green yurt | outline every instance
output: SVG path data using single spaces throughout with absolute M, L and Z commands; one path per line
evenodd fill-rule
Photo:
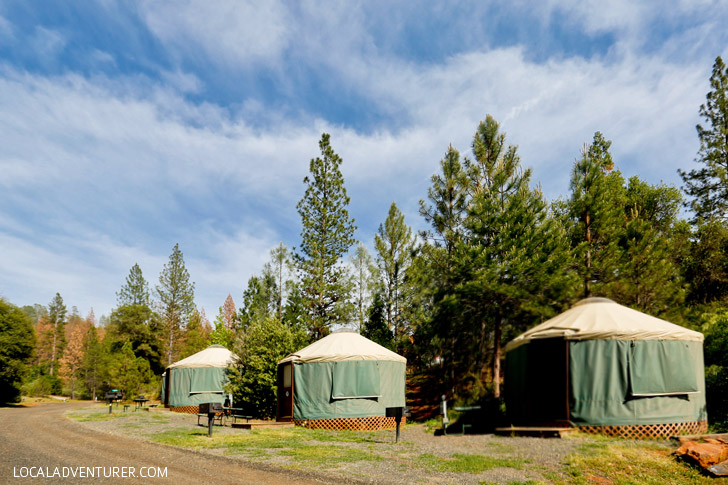
M 605 298 L 589 298 L 581 301 L 567 311 L 527 331 L 507 344 L 505 374 L 506 408 L 512 425 L 543 426 L 578 426 L 583 431 L 636 438 L 657 438 L 675 434 L 706 432 L 707 426 L 702 334 L 628 308 Z
M 162 400 L 165 406 L 176 412 L 197 413 L 200 403 L 213 402 L 225 403 L 224 386 L 227 382 L 226 370 L 235 358 L 234 354 L 221 345 L 212 345 L 207 348 L 184 359 L 170 365 L 163 375 Z
M 395 427 L 394 417 L 386 417 L 386 408 L 405 407 L 405 387 L 406 359 L 399 355 L 354 332 L 337 332 L 329 335 L 295 353 L 289 355 L 278 363 L 278 421 L 293 421 L 298 425 L 313 428 L 336 429 L 390 429 Z

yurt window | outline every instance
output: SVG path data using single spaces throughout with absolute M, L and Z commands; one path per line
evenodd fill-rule
M 335 363 L 333 370 L 332 399 L 372 398 L 379 398 L 381 395 L 379 370 L 377 361 L 341 361 Z
M 632 396 L 639 397 L 692 394 L 698 392 L 697 378 L 689 345 L 683 341 L 655 340 L 633 341 L 630 349 L 629 372 L 631 391 Z
M 290 388 L 292 384 L 292 364 L 288 363 L 283 368 L 283 387 L 286 388 Z
M 220 370 L 216 368 L 195 368 L 191 374 L 190 394 L 211 393 L 223 394 L 220 382 Z

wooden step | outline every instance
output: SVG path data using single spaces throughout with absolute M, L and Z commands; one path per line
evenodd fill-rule
M 263 421 L 261 422 L 243 422 L 235 423 L 231 425 L 234 428 L 245 429 L 249 429 L 278 428 L 283 428 L 294 427 L 294 422 L 277 422 L 271 421 L 269 422 Z
M 520 427 L 506 427 L 496 428 L 495 433 L 502 436 L 516 436 L 555 437 L 560 438 L 569 434 L 576 432 L 578 429 L 574 427 L 532 427 L 522 426 Z

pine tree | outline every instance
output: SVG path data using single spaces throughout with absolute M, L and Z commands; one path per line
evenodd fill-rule
M 407 331 L 411 330 L 405 320 L 404 313 L 410 291 L 407 287 L 407 272 L 412 262 L 415 240 L 410 227 L 405 223 L 404 216 L 393 201 L 384 224 L 380 224 L 378 232 L 375 236 L 375 246 L 377 253 L 377 260 L 382 287 L 381 294 L 384 303 L 386 322 L 398 344 Z
M 18 308 L 1 298 L 0 299 L 0 403 L 14 402 L 20 398 L 20 383 L 26 372 L 26 366 L 33 352 L 35 341 L 31 320 Z
M 134 354 L 148 361 L 153 373 L 160 374 L 164 369 L 164 353 L 165 325 L 161 320 L 158 314 L 146 305 L 125 305 L 117 308 L 110 314 L 107 329 L 107 337 L 106 342 L 111 353 L 118 353 L 126 343 L 130 343 Z
M 301 245 L 294 257 L 298 265 L 310 332 L 315 340 L 327 334 L 331 325 L 346 322 L 344 306 L 349 296 L 346 283 L 345 271 L 339 261 L 355 242 L 353 235 L 356 227 L 346 208 L 350 202 L 344 186 L 344 179 L 340 169 L 342 160 L 331 148 L 329 134 L 324 133 L 319 143 L 322 156 L 311 160 L 310 165 L 310 175 L 303 179 L 307 187 L 303 199 L 296 205 L 302 221 Z
M 204 315 L 204 310 L 194 310 L 184 331 L 180 353 L 180 357 L 184 358 L 207 348 L 211 343 L 211 339 L 212 329 L 209 322 Z
M 239 311 L 240 329 L 244 331 L 255 321 L 262 318 L 275 315 L 278 296 L 278 291 L 275 276 L 268 270 L 271 268 L 265 268 L 261 276 L 254 275 L 249 278 L 247 287 L 243 294 L 243 304 Z
M 385 303 L 380 293 L 375 293 L 373 299 L 372 304 L 369 308 L 367 318 L 361 330 L 361 335 L 389 349 L 394 349 L 394 339 L 392 331 L 387 323 L 386 314 Z
M 276 282 L 276 315 L 280 322 L 282 320 L 284 293 L 288 285 L 289 276 L 293 271 L 293 263 L 291 254 L 287 247 L 281 241 L 278 246 L 271 250 L 271 261 L 269 265 L 271 269 L 271 273 L 275 276 Z
M 223 305 L 220 309 L 220 314 L 223 320 L 225 328 L 233 332 L 238 326 L 238 320 L 236 307 L 233 298 L 229 293 Z
M 101 379 L 105 354 L 97 329 L 92 323 L 89 327 L 83 340 L 84 354 L 82 366 L 83 378 L 87 391 L 92 399 L 96 400 L 96 392 L 102 379 Z
M 87 320 L 78 320 L 68 324 L 66 329 L 67 337 L 67 345 L 63 357 L 60 361 L 60 370 L 59 374 L 70 384 L 71 390 L 71 399 L 76 399 L 76 390 L 82 375 L 82 368 L 84 357 L 84 350 L 83 340 L 90 326 Z
M 143 358 L 135 356 L 130 343 L 128 342 L 124 344 L 119 352 L 112 354 L 108 370 L 110 382 L 122 390 L 127 398 L 137 395 L 141 390 L 149 384 L 153 377 L 148 362 Z
M 175 346 L 176 342 L 179 338 L 180 331 L 186 326 L 187 322 L 195 309 L 194 300 L 194 283 L 190 281 L 190 276 L 185 266 L 182 253 L 179 249 L 179 244 L 175 244 L 168 263 L 164 267 L 159 279 L 160 283 L 156 287 L 156 292 L 160 302 L 163 321 L 167 330 L 167 365 L 173 363 L 178 351 Z
M 466 216 L 468 200 L 466 175 L 461 164 L 459 152 L 450 145 L 445 157 L 440 161 L 441 175 L 437 174 L 432 176 L 431 180 L 432 184 L 428 191 L 428 199 L 431 205 L 427 205 L 424 200 L 420 200 L 420 213 L 433 228 L 434 234 L 430 232 L 424 234 L 425 238 L 433 240 L 436 247 L 445 247 L 447 255 L 451 255 L 456 244 L 462 239 L 464 232 L 463 223 Z
M 728 216 L 728 69 L 719 55 L 715 61 L 710 81 L 711 90 L 706 97 L 706 104 L 701 105 L 699 113 L 707 124 L 704 128 L 700 123 L 696 127 L 700 141 L 700 148 L 696 162 L 704 164 L 703 168 L 692 170 L 688 173 L 678 170 L 685 184 L 684 190 L 688 196 L 693 198 L 688 204 L 695 214 L 695 220 L 725 220 Z
M 619 265 L 618 276 L 606 289 L 606 295 L 623 304 L 653 315 L 662 315 L 682 304 L 685 294 L 683 281 L 680 274 L 676 256 L 673 249 L 673 234 L 682 197 L 678 189 L 661 185 L 652 187 L 635 176 L 629 179 L 625 200 L 626 204 L 625 210 L 626 224 L 620 232 L 619 239 Z
M 48 314 L 49 320 L 52 330 L 52 342 L 50 364 L 50 375 L 53 376 L 57 361 L 61 358 L 65 344 L 65 330 L 67 309 L 60 294 L 56 293 L 55 297 L 48 306 Z
M 378 274 L 378 270 L 371 255 L 363 244 L 359 241 L 350 259 L 350 262 L 353 268 L 354 295 L 354 302 L 356 318 L 359 332 L 361 332 L 366 321 L 369 307 L 372 296 L 376 289 Z
M 612 142 L 605 140 L 601 132 L 596 132 L 592 144 L 585 147 L 580 160 L 575 163 L 571 180 L 571 198 L 568 203 L 571 223 L 570 232 L 576 260 L 580 262 L 577 267 L 583 286 L 583 298 L 590 297 L 595 291 L 603 293 L 602 286 L 613 279 L 618 263 L 617 237 L 624 224 L 624 182 L 620 173 L 614 170 L 614 165 L 609 149 Z
M 228 319 L 224 307 L 220 307 L 219 312 L 215 320 L 215 327 L 210 336 L 211 344 L 221 345 L 228 349 L 232 348 L 235 335 L 233 329 L 229 328 L 227 323 Z
M 460 244 L 459 272 L 462 278 L 456 293 L 466 320 L 464 331 L 476 345 L 471 353 L 476 377 L 488 358 L 487 344 L 492 343 L 491 364 L 494 397 L 500 397 L 502 346 L 504 331 L 511 329 L 517 331 L 545 316 L 553 313 L 552 302 L 566 290 L 570 283 L 565 270 L 568 257 L 563 230 L 549 214 L 547 203 L 539 190 L 529 188 L 531 170 L 522 170 L 515 146 L 505 146 L 505 134 L 499 133 L 499 124 L 490 115 L 479 126 L 473 141 L 474 160 L 466 163 L 472 197 L 465 226 L 469 232 L 469 241 Z
M 440 173 L 432 175 L 427 202 L 420 199 L 420 213 L 431 226 L 431 230 L 420 233 L 424 241 L 420 249 L 420 256 L 415 261 L 418 270 L 415 274 L 419 290 L 417 296 L 421 313 L 420 320 L 425 323 L 417 328 L 415 337 L 416 357 L 427 363 L 436 357 L 444 357 L 448 363 L 447 370 L 450 387 L 455 385 L 456 375 L 460 375 L 463 368 L 470 365 L 458 349 L 460 339 L 463 335 L 460 324 L 462 316 L 457 304 L 453 304 L 455 287 L 458 282 L 455 270 L 456 260 L 456 250 L 461 242 L 466 239 L 465 221 L 470 200 L 467 177 L 458 151 L 450 145 L 444 158 L 439 161 Z
M 719 302 L 724 305 L 728 300 L 728 222 L 713 220 L 715 221 L 701 221 L 687 236 L 687 249 L 681 257 L 681 263 L 683 274 L 689 286 L 688 301 L 694 304 L 707 304 Z
M 135 264 L 131 269 L 129 274 L 126 278 L 126 283 L 117 294 L 117 302 L 118 306 L 135 305 L 150 305 L 150 300 L 149 287 L 138 264 Z
M 266 316 L 251 323 L 239 340 L 235 342 L 234 351 L 238 357 L 229 372 L 230 383 L 229 388 L 234 396 L 234 401 L 242 404 L 245 413 L 258 417 L 266 418 L 275 416 L 277 401 L 276 397 L 278 361 L 306 345 L 308 340 L 304 330 L 283 324 L 273 316 Z

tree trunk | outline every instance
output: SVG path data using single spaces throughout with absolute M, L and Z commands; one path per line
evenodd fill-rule
M 587 244 L 587 248 L 585 258 L 585 263 L 584 292 L 584 298 L 587 298 L 591 296 L 590 286 L 591 272 L 591 241 L 590 220 L 590 216 L 588 212 L 587 212 L 585 220 L 586 232 L 585 237 Z
M 501 395 L 500 383 L 501 384 L 500 378 L 501 370 L 501 347 L 500 343 L 502 331 L 502 318 L 497 318 L 494 333 L 494 344 L 493 367 L 494 396 L 497 400 Z
M 57 322 L 54 322 L 53 340 L 52 349 L 52 354 L 50 370 L 50 375 L 53 376 L 54 374 L 54 365 L 56 358 L 57 335 Z

